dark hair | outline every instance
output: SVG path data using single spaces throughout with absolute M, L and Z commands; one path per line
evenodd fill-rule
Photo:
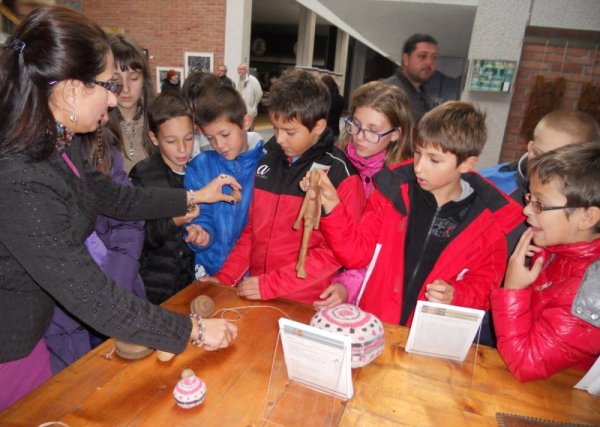
M 141 74 L 143 79 L 143 84 L 142 93 L 139 102 L 141 106 L 143 118 L 143 125 L 142 140 L 145 151 L 149 154 L 153 152 L 154 147 L 149 139 L 148 130 L 149 130 L 148 123 L 147 104 L 154 94 L 154 90 L 152 80 L 150 76 L 146 55 L 135 41 L 131 38 L 123 34 L 119 34 L 110 37 L 110 43 L 115 62 L 115 66 L 122 71 L 133 70 Z M 117 106 L 110 111 L 109 116 L 113 127 L 120 127 L 123 119 Z M 127 153 L 121 148 L 122 153 L 127 157 Z
M 78 80 L 88 85 L 93 83 L 97 76 L 103 72 L 106 66 L 106 56 L 110 49 L 107 36 L 98 25 L 83 15 L 67 8 L 52 6 L 37 8 L 18 26 L 12 38 L 13 42 L 23 42 L 23 50 L 7 47 L 0 57 L 0 109 L 2 116 L 0 123 L 0 157 L 15 154 L 25 155 L 30 161 L 40 161 L 46 159 L 55 148 L 56 138 L 56 130 L 55 119 L 49 106 L 50 97 L 54 87 L 53 83 L 71 79 Z
M 288 69 L 282 75 L 272 86 L 263 103 L 276 118 L 283 116 L 284 121 L 289 121 L 295 119 L 302 123 L 309 131 L 313 130 L 318 120 L 322 119 L 326 119 L 329 109 L 330 103 L 330 97 L 328 89 L 322 81 L 307 71 L 296 69 Z
M 416 33 L 411 36 L 406 40 L 404 44 L 402 53 L 410 55 L 416 48 L 417 44 L 422 42 L 429 43 L 433 44 L 437 46 L 438 44 L 436 40 L 431 36 L 427 34 Z
M 414 124 L 410 102 L 403 89 L 396 85 L 387 83 L 383 81 L 372 81 L 361 86 L 354 91 L 351 97 L 351 114 L 353 115 L 357 108 L 363 107 L 370 108 L 384 115 L 388 120 L 393 128 L 398 128 L 402 137 L 398 140 L 390 142 L 386 150 L 386 154 L 384 164 L 388 165 L 406 160 L 412 156 Z M 352 137 L 344 130 L 339 140 L 338 144 L 341 149 L 345 150 Z
M 418 124 L 418 136 L 412 144 L 416 147 L 427 145 L 432 145 L 439 148 L 444 152 L 449 152 L 455 155 L 457 159 L 457 167 L 470 156 L 479 156 L 487 139 L 487 131 L 484 114 L 468 102 L 456 101 L 448 101 L 425 114 Z
M 340 95 L 339 88 L 337 84 L 334 79 L 330 76 L 326 74 L 322 76 L 321 75 L 321 79 L 328 89 L 329 91 L 331 99 L 332 98 L 337 95 Z
M 120 151 L 122 146 L 121 134 L 119 129 L 116 129 L 110 122 L 105 125 L 100 126 L 97 131 L 83 135 L 81 139 L 81 143 L 84 161 L 85 159 L 97 170 L 109 177 L 112 177 L 112 168 L 114 163 L 114 159 L 112 149 L 113 147 Z
M 149 126 L 150 130 L 156 135 L 158 134 L 160 126 L 165 122 L 171 119 L 179 117 L 188 117 L 192 120 L 192 114 L 188 104 L 180 93 L 173 91 L 165 91 L 160 94 L 150 102 L 148 108 Z
M 244 125 L 244 118 L 247 113 L 246 105 L 243 99 L 237 90 L 231 87 L 223 86 L 219 86 L 207 92 L 200 102 L 196 104 L 194 118 L 196 124 L 201 127 L 209 124 L 220 118 L 224 117 L 230 122 L 237 125 L 242 129 Z
M 530 178 L 536 176 L 543 185 L 553 180 L 560 181 L 563 193 L 566 197 L 568 206 L 581 207 L 600 207 L 600 140 L 572 144 L 552 150 L 537 157 L 528 163 L 528 174 Z M 600 221 L 594 227 L 594 233 L 600 233 Z M 574 212 L 574 208 L 564 210 L 567 216 Z
M 194 71 L 184 81 L 181 92 L 184 98 L 193 110 L 198 99 L 202 97 L 210 88 L 217 88 L 221 86 L 219 78 L 213 74 L 200 71 Z

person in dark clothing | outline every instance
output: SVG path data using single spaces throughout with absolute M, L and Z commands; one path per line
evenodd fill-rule
M 437 41 L 429 35 L 423 34 L 415 34 L 408 38 L 403 46 L 402 63 L 402 67 L 393 75 L 385 81 L 397 85 L 403 88 L 410 100 L 415 123 L 419 122 L 424 114 L 435 106 L 433 101 L 427 93 L 426 82 L 432 77 L 436 70 L 438 55 L 438 50 Z
M 179 92 L 181 83 L 179 77 L 179 75 L 176 70 L 171 69 L 167 73 L 166 78 L 162 80 L 161 92 L 173 91 L 174 92 Z
M 327 126 L 333 131 L 334 141 L 337 141 L 340 134 L 340 120 L 345 104 L 344 99 L 340 94 L 338 86 L 334 79 L 328 75 L 323 75 L 321 79 L 328 89 L 330 94 L 330 105 L 327 117 Z
M 227 67 L 225 65 L 221 65 L 218 69 L 217 74 L 220 84 L 223 86 L 235 88 L 235 85 L 231 79 L 226 75 L 227 71 Z
M 142 189 L 118 185 L 84 160 L 80 134 L 94 132 L 108 116 L 108 107 L 115 107 L 123 84 L 114 79 L 115 65 L 108 38 L 102 28 L 83 15 L 67 8 L 50 6 L 37 8 L 17 27 L 0 59 L 0 154 L 0 298 L 0 412 L 51 377 L 49 354 L 43 336 L 51 321 L 54 307 L 58 305 L 100 333 L 122 340 L 172 353 L 182 353 L 190 343 L 212 350 L 228 346 L 237 334 L 236 326 L 219 319 L 199 319 L 170 311 L 124 291 L 102 271 L 86 250 L 85 241 L 93 229 L 99 214 L 121 220 L 135 220 L 184 215 L 188 204 L 229 199 L 218 185 L 188 193 L 181 189 Z M 237 185 L 233 180 L 221 183 Z
M 173 92 L 164 92 L 151 102 L 149 109 L 150 138 L 157 151 L 148 158 L 136 164 L 129 175 L 135 186 L 146 187 L 183 188 L 185 169 L 191 156 L 194 142 L 194 129 L 191 110 L 182 96 Z M 145 286 L 148 300 L 156 304 L 160 304 L 193 281 L 194 277 L 194 253 L 188 247 L 184 239 L 184 226 L 199 214 L 199 209 L 192 209 L 184 215 L 170 218 L 163 218 L 146 221 L 144 245 L 142 251 L 140 272 Z

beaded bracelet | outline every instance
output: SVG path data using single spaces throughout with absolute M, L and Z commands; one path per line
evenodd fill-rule
M 199 330 L 197 338 L 193 339 L 194 338 L 190 339 L 191 344 L 196 347 L 199 348 L 204 344 L 205 338 L 205 327 L 203 319 L 200 315 L 191 312 L 190 317 L 196 321 Z
M 195 207 L 195 200 L 196 200 L 194 192 L 190 190 L 188 190 L 187 193 L 189 196 L 189 202 L 187 203 L 187 207 L 186 209 L 188 213 L 193 211 Z

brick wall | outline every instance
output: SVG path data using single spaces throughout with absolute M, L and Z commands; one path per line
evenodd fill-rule
M 529 103 L 529 99 L 537 76 L 542 75 L 548 81 L 562 76 L 567 80 L 566 89 L 561 102 L 561 108 L 569 108 L 576 109 L 584 84 L 590 81 L 596 85 L 600 84 L 600 49 L 588 48 L 576 48 L 561 46 L 553 46 L 542 44 L 524 43 L 512 100 L 500 157 L 500 162 L 516 160 L 525 152 L 528 141 L 521 133 L 522 122 Z
M 119 27 L 136 40 L 141 47 L 149 50 L 149 59 L 150 71 L 156 88 L 156 66 L 169 66 L 184 67 L 184 52 L 206 52 L 213 53 L 213 70 L 223 62 L 224 54 L 226 0 L 180 0 L 176 2 L 164 0 L 84 0 L 83 13 L 103 27 L 115 28 Z

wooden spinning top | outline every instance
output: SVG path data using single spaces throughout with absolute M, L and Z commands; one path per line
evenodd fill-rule
M 211 316 L 214 311 L 214 303 L 212 299 L 208 296 L 204 295 L 200 295 L 191 302 L 190 307 L 191 313 L 200 315 L 203 318 L 207 318 Z
M 115 353 L 120 357 L 127 360 L 135 360 L 143 358 L 151 354 L 154 350 L 144 346 L 118 340 L 115 340 Z
M 205 399 L 207 388 L 203 380 L 197 377 L 191 369 L 185 369 L 181 375 L 181 379 L 174 388 L 173 395 L 177 405 L 185 409 L 189 409 L 201 404 Z

